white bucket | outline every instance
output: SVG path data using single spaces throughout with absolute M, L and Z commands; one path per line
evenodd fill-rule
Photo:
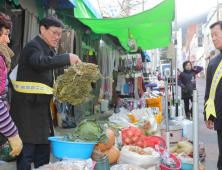
M 183 126 L 183 136 L 184 136 L 188 135 L 189 139 L 189 140 L 193 141 L 193 121 L 188 120 L 184 119 L 182 122 Z

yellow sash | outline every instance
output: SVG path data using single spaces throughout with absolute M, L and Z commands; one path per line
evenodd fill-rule
M 14 89 L 18 92 L 25 93 L 42 94 L 53 94 L 53 88 L 50 87 L 46 85 L 41 83 L 31 82 L 26 82 L 16 81 L 17 77 L 18 64 L 13 70 L 11 74 L 9 76 L 13 85 Z
M 206 103 L 205 102 L 206 110 L 205 108 L 206 112 L 206 119 L 208 120 L 211 114 L 216 118 L 217 116 L 216 117 L 216 112 L 214 102 L 217 86 L 222 76 L 222 59 L 218 66 L 214 74 L 213 80 L 211 86 L 209 97 Z

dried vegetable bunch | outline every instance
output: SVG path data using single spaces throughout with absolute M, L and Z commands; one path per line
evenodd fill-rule
M 56 99 L 61 103 L 67 102 L 73 105 L 78 105 L 87 101 L 86 98 L 88 97 L 92 98 L 95 97 L 89 94 L 92 90 L 91 83 L 95 83 L 99 79 L 103 79 L 103 78 L 97 65 L 94 64 L 81 62 L 81 63 L 76 64 L 73 66 L 68 68 L 66 72 L 62 75 L 58 77 L 54 85 L 53 90 L 54 88 L 53 94 Z M 107 78 L 112 82 L 114 81 L 110 78 Z

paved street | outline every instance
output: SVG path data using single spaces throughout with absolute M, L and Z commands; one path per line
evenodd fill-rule
M 206 158 L 204 162 L 202 163 L 205 167 L 206 170 L 216 170 L 217 168 L 217 162 L 219 151 L 218 153 L 217 136 L 216 131 L 212 130 L 210 130 L 207 128 L 206 128 L 203 115 L 204 105 L 204 98 L 205 90 L 206 80 L 202 78 L 198 78 L 197 81 L 197 86 L 199 97 L 198 99 L 199 103 L 199 141 L 204 143 L 206 151 Z

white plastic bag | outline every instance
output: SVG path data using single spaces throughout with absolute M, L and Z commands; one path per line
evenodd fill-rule
M 140 147 L 134 146 L 124 146 L 121 151 L 120 154 L 120 156 L 117 162 L 119 163 L 117 164 L 131 164 L 139 166 L 142 168 L 147 169 L 153 166 L 159 165 L 159 162 L 160 154 L 153 149 L 149 147 L 143 149 L 144 151 L 149 153 L 150 152 L 153 154 L 149 155 L 141 155 L 137 153 L 130 151 L 129 152 L 130 147 L 142 149 Z
M 177 157 L 181 162 L 188 163 L 193 163 L 193 158 L 189 157 L 186 153 L 182 152 L 183 153 L 180 153 Z
M 157 166 L 154 166 L 150 168 L 146 169 L 140 167 L 136 165 L 130 164 L 116 164 L 118 165 L 114 165 L 113 168 L 112 166 L 110 170 L 157 170 L 157 169 L 160 170 L 158 169 L 159 167 L 160 166 L 155 167 Z

